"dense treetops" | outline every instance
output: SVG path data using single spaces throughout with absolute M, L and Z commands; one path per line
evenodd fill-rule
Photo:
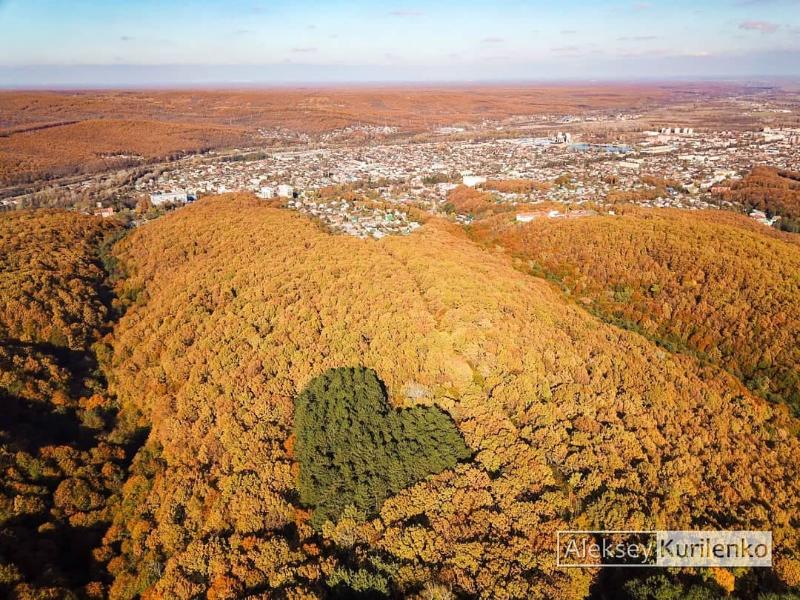
M 691 351 L 705 360 L 722 366 L 759 394 L 800 411 L 800 285 L 800 238 L 791 234 L 779 234 L 751 220 L 728 213 L 636 209 L 623 215 L 559 221 L 537 222 L 522 226 L 500 221 L 475 226 L 476 237 L 500 243 L 516 256 L 520 267 L 558 280 L 577 300 L 610 321 L 633 328 L 671 348 Z
M 118 517 L 99 550 L 114 578 L 111 598 L 147 596 L 231 598 L 271 590 L 287 597 L 320 597 L 336 589 L 377 590 L 405 595 L 438 588 L 485 598 L 585 598 L 596 572 L 556 569 L 553 541 L 557 529 L 748 528 L 773 530 L 776 582 L 800 585 L 800 552 L 796 518 L 800 504 L 797 421 L 751 393 L 723 371 L 659 348 L 636 334 L 608 325 L 568 302 L 546 282 L 517 271 L 504 253 L 484 250 L 451 225 L 433 220 L 412 235 L 375 241 L 327 234 L 307 219 L 243 196 L 210 198 L 139 228 L 116 247 L 131 276 L 118 291 L 133 302 L 116 329 L 112 386 L 128 423 L 153 424 L 150 436 L 123 490 Z M 316 529 L 301 498 L 294 403 L 311 382 L 332 368 L 359 363 L 383 380 L 391 409 L 436 405 L 451 416 L 472 457 L 389 496 L 372 517 L 347 511 Z M 762 575 L 755 572 L 729 574 L 737 587 Z M 770 236 L 758 243 L 782 257 Z
M 519 598 L 585 598 L 598 573 L 555 569 L 553 532 L 566 528 L 771 528 L 777 548 L 773 584 L 764 572 L 709 570 L 679 582 L 660 574 L 619 585 L 631 597 L 714 597 L 724 588 L 747 598 L 755 586 L 800 585 L 797 421 L 748 392 L 732 376 L 687 356 L 670 354 L 633 333 L 610 326 L 577 308 L 545 282 L 520 271 L 503 253 L 484 250 L 451 225 L 433 220 L 412 236 L 375 241 L 328 235 L 307 219 L 243 196 L 211 198 L 140 228 L 116 247 L 131 276 L 118 283 L 119 304 L 130 306 L 115 331 L 113 361 L 103 368 L 123 408 L 119 420 L 95 363 L 112 359 L 100 336 L 110 325 L 100 241 L 114 226 L 89 217 L 51 212 L 9 214 L 0 217 L 0 334 L 0 392 L 5 416 L 0 421 L 0 592 L 11 597 L 105 597 L 234 598 L 267 592 L 297 598 L 361 592 Z M 612 264 L 590 262 L 604 247 L 664 278 L 672 299 L 694 280 L 695 305 L 713 316 L 731 304 L 759 329 L 749 343 L 777 349 L 770 383 L 790 368 L 777 323 L 792 332 L 794 313 L 777 308 L 792 301 L 793 238 L 726 215 L 694 213 L 688 225 L 678 213 L 634 211 L 619 219 L 595 218 L 518 226 L 503 214 L 483 222 L 489 238 L 516 250 L 518 266 L 559 277 L 602 315 L 633 326 L 634 312 L 602 312 L 639 299 L 634 282 L 606 289 L 562 264 L 557 253 L 533 261 L 526 231 L 559 244 L 601 273 L 617 273 Z M 713 312 L 703 305 L 733 287 L 773 318 L 768 321 L 730 299 Z M 672 238 L 672 230 L 682 240 L 696 239 L 724 251 L 719 262 Z M 130 433 L 151 427 L 150 437 L 129 466 Z M 740 348 L 734 344 L 730 364 L 696 346 L 692 352 L 748 379 L 733 366 Z M 663 338 L 640 321 L 641 332 L 689 349 L 695 338 Z M 591 230 L 547 233 L 593 221 Z M 671 312 L 680 324 L 684 314 L 679 301 Z
M 30 343 L 49 343 L 59 347 L 79 349 L 95 338 L 107 318 L 106 309 L 98 293 L 98 284 L 104 277 L 97 246 L 104 235 L 114 230 L 117 226 L 93 217 L 54 211 L 29 212 L 22 211 L 0 214 L 0 335 Z
M 497 213 L 507 212 L 512 209 L 510 204 L 499 203 L 497 198 L 491 192 L 460 185 L 448 192 L 445 210 L 475 217 L 485 217 L 493 215 Z
M 757 166 L 747 176 L 734 184 L 731 190 L 723 193 L 723 197 L 728 200 L 733 201 L 750 209 L 754 208 L 766 212 L 769 216 L 776 215 L 780 216 L 779 227 L 787 231 L 800 232 L 800 173 L 794 173 L 764 166 Z
M 91 349 L 107 325 L 109 311 L 103 293 L 105 276 L 98 248 L 105 235 L 114 231 L 115 226 L 96 218 L 67 213 L 42 211 L 0 214 L 0 469 L 0 596 L 12 598 L 63 598 L 74 592 L 87 597 L 102 597 L 107 574 L 103 566 L 92 558 L 93 546 L 98 545 L 110 521 L 111 509 L 107 499 L 117 492 L 124 478 L 125 451 L 108 437 L 113 417 L 111 402 L 103 394 L 102 376 L 98 373 L 95 353 Z
M 18 132 L 8 132 L 0 137 L 0 183 L 27 183 L 45 178 L 61 177 L 129 166 L 152 160 L 224 146 L 231 147 L 251 139 L 242 129 L 219 126 L 204 126 L 152 120 L 122 120 L 110 118 L 61 123 L 53 126 Z
M 301 503 L 314 507 L 312 523 L 319 527 L 327 520 L 337 521 L 347 506 L 353 506 L 358 513 L 374 516 L 385 498 L 429 476 L 455 466 L 459 460 L 467 458 L 470 453 L 448 415 L 436 407 L 416 406 L 396 411 L 387 404 L 383 386 L 374 371 L 358 367 L 333 369 L 314 379 L 296 400 L 294 417 L 295 455 L 299 465 L 299 490 Z

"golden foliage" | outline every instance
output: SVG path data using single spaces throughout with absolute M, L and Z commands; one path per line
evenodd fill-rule
M 97 246 L 102 236 L 116 229 L 117 225 L 89 216 L 51 211 L 30 212 L 22 211 L 0 214 L 0 336 L 17 339 L 26 343 L 49 343 L 55 346 L 76 349 L 84 348 L 97 338 L 108 318 L 107 309 L 100 297 L 98 289 L 105 275 L 97 253 Z
M 787 230 L 796 232 L 800 231 L 800 174 L 758 165 L 746 177 L 734 184 L 731 190 L 723 192 L 723 198 L 736 203 L 782 217 L 782 226 Z
M 9 125 L 11 131 L 95 118 L 122 118 L 128 120 L 156 120 L 219 125 L 234 123 L 240 126 L 278 128 L 311 132 L 323 131 L 360 123 L 400 125 L 418 128 L 433 122 L 449 123 L 503 118 L 513 115 L 550 113 L 554 111 L 573 112 L 585 110 L 589 103 L 594 107 L 634 107 L 682 95 L 685 85 L 672 90 L 665 86 L 631 85 L 539 86 L 478 86 L 468 89 L 455 87 L 421 88 L 376 87 L 218 91 L 142 91 L 130 92 L 110 91 L 69 93 L 47 92 L 7 92 L 0 94 L 0 121 Z M 704 93 L 722 92 L 722 86 L 705 86 Z
M 111 507 L 107 502 L 123 481 L 124 448 L 109 441 L 112 406 L 104 394 L 92 346 L 97 343 L 109 317 L 104 290 L 105 273 L 98 248 L 105 235 L 112 233 L 117 227 L 100 219 L 74 214 L 43 211 L 0 214 L 0 401 L 3 410 L 0 420 L 0 528 L 0 553 L 5 571 L 14 575 L 0 580 L 0 595 L 19 598 L 70 597 L 71 592 L 82 591 L 90 598 L 102 594 L 104 575 L 82 566 L 91 562 L 92 550 L 110 520 Z
M 797 282 L 800 271 L 800 240 L 789 234 L 778 234 L 746 218 L 723 212 L 693 212 L 629 209 L 624 216 L 543 222 L 522 226 L 510 226 L 494 223 L 492 229 L 479 223 L 475 228 L 476 237 L 502 245 L 517 257 L 521 268 L 554 278 L 576 298 L 606 319 L 641 332 L 673 349 L 690 351 L 703 359 L 722 366 L 760 394 L 800 409 L 800 292 Z
M 545 282 L 519 272 L 503 254 L 486 252 L 451 224 L 433 220 L 410 236 L 371 241 L 327 234 L 301 216 L 265 206 L 252 198 L 230 195 L 204 200 L 139 229 L 117 247 L 130 275 L 119 295 L 141 290 L 116 330 L 112 388 L 121 402 L 123 417 L 153 428 L 120 500 L 123 509 L 105 542 L 122 553 L 110 563 L 116 576 L 111 598 L 127 598 L 143 592 L 177 599 L 280 588 L 289 597 L 324 593 L 326 580 L 378 585 L 389 572 L 393 591 L 409 595 L 433 586 L 486 598 L 585 598 L 594 572 L 556 569 L 552 533 L 561 528 L 745 528 L 772 529 L 780 564 L 792 565 L 800 554 L 796 517 L 800 501 L 800 443 L 790 432 L 798 423 L 747 391 L 722 371 L 699 366 L 692 358 L 668 353 L 637 335 L 602 323 L 569 303 Z M 293 399 L 312 379 L 329 369 L 357 363 L 377 371 L 396 407 L 433 403 L 450 413 L 476 458 L 406 489 L 382 504 L 380 516 L 355 528 L 354 518 L 324 526 L 321 540 L 297 505 L 291 444 Z M 344 549 L 364 567 L 354 571 L 340 559 Z
M 39 179 L 87 173 L 137 164 L 142 160 L 149 160 L 225 146 L 230 147 L 250 139 L 243 130 L 229 127 L 192 125 L 183 123 L 168 123 L 151 120 L 143 121 L 108 119 L 91 119 L 79 122 L 71 122 L 56 126 L 0 136 L 0 183 L 16 183 L 34 181 Z
M 506 212 L 514 208 L 509 204 L 500 204 L 492 193 L 469 187 L 460 185 L 447 193 L 447 203 L 444 208 L 453 210 L 457 213 L 469 215 L 476 217 L 486 217 L 498 213 Z

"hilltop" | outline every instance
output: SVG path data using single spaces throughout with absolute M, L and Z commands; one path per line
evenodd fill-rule
M 786 403 L 796 411 L 800 410 L 800 351 L 796 342 L 800 333 L 800 288 L 797 283 L 800 270 L 800 238 L 795 235 L 778 233 L 740 215 L 716 211 L 655 210 L 627 208 L 622 215 L 536 221 L 522 226 L 503 216 L 475 224 L 473 236 L 487 244 L 499 244 L 512 254 L 519 269 L 554 280 L 582 305 L 606 321 L 634 330 L 672 350 L 688 352 L 702 360 L 724 367 L 755 392 L 778 403 Z
M 501 247 L 488 249 L 451 222 L 433 218 L 410 235 L 371 240 L 332 234 L 307 217 L 243 195 L 210 197 L 135 229 L 110 249 L 119 227 L 97 218 L 53 211 L 1 214 L 0 397 L 15 418 L 2 421 L 3 482 L 0 590 L 11 598 L 67 595 L 128 598 L 371 597 L 588 598 L 621 591 L 633 599 L 655 594 L 752 597 L 753 590 L 783 592 L 800 586 L 798 422 L 782 405 L 765 401 L 715 363 L 610 324 L 571 300 L 550 281 L 530 274 Z M 635 570 L 620 581 L 601 569 L 558 569 L 553 539 L 562 529 L 752 529 L 773 531 L 774 569 L 702 570 L 651 577 Z M 761 234 L 755 225 L 732 216 L 716 230 L 699 217 L 695 233 L 726 241 L 742 266 L 797 247 L 788 234 Z M 588 222 L 598 231 L 658 232 L 645 246 L 652 254 L 678 216 L 634 212 L 619 219 L 596 217 L 536 227 L 539 235 Z M 694 258 L 710 289 L 728 289 L 707 262 Z M 509 217 L 501 213 L 484 221 L 502 233 Z M 735 250 L 735 237 L 749 239 L 748 252 Z M 780 278 L 768 290 L 779 300 Z
M 139 229 L 117 247 L 130 274 L 123 293 L 136 299 L 115 330 L 112 388 L 127 420 L 152 427 L 142 457 L 123 490 L 122 509 L 105 539 L 115 579 L 111 597 L 127 599 L 147 588 L 173 598 L 205 593 L 223 598 L 275 588 L 290 597 L 317 596 L 334 588 L 412 594 L 431 584 L 482 597 L 586 597 L 596 573 L 555 569 L 551 536 L 559 528 L 771 528 L 777 548 L 776 575 L 789 585 L 798 585 L 796 513 L 798 489 L 796 421 L 752 394 L 726 373 L 661 349 L 636 334 L 607 325 L 569 302 L 546 282 L 517 271 L 504 255 L 486 252 L 451 225 L 433 220 L 411 236 L 372 241 L 328 234 L 308 220 L 245 197 L 225 196 L 202 201 Z M 384 382 L 392 407 L 435 405 L 452 417 L 472 457 L 385 500 L 374 518 L 350 513 L 318 530 L 311 526 L 312 509 L 298 502 L 292 425 L 294 400 L 313 379 L 331 368 L 367 366 Z M 740 573 L 742 586 L 757 575 Z

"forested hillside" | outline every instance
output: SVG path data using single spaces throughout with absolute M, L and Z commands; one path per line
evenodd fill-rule
M 769 216 L 777 215 L 781 217 L 777 224 L 778 228 L 796 233 L 800 232 L 800 173 L 794 173 L 764 166 L 754 168 L 747 176 L 733 185 L 732 189 L 723 193 L 724 198 L 751 209 L 757 209 L 765 212 Z
M 0 131 L 0 184 L 7 185 L 88 173 L 140 164 L 159 159 L 179 156 L 186 153 L 205 151 L 212 148 L 229 147 L 244 143 L 251 139 L 246 132 L 236 128 L 218 126 L 214 127 L 143 120 L 93 119 L 79 122 L 69 121 L 44 127 L 14 131 Z
M 701 573 L 712 596 L 734 587 L 744 599 L 754 587 L 779 591 L 800 585 L 800 469 L 796 419 L 750 392 L 726 372 L 658 347 L 638 335 L 604 323 L 572 304 L 547 282 L 518 271 L 504 253 L 484 250 L 449 223 L 431 221 L 411 236 L 372 241 L 327 234 L 305 218 L 241 196 L 210 198 L 139 228 L 116 247 L 129 275 L 116 292 L 133 303 L 115 329 L 110 387 L 121 406 L 120 422 L 128 429 L 153 426 L 131 468 L 111 526 L 97 552 L 112 576 L 111 598 L 236 598 L 260 594 L 290 598 L 371 593 L 422 597 L 585 598 L 598 578 L 597 571 L 556 569 L 553 538 L 557 529 L 770 529 L 776 546 L 775 570 Z M 322 504 L 313 487 L 328 476 L 303 477 L 309 442 L 323 448 L 333 470 L 361 462 L 308 430 L 308 419 L 297 420 L 308 394 L 342 408 L 340 389 L 352 389 L 354 406 L 385 406 L 383 424 L 362 416 L 351 421 L 399 444 L 417 444 L 431 467 L 390 484 L 366 469 L 389 492 L 371 500 L 360 495 L 361 471 L 352 471 L 355 507 L 331 510 L 332 521 L 314 515 Z M 717 276 L 695 258 L 680 281 L 703 298 L 731 294 L 729 280 L 761 290 L 751 301 L 773 320 L 760 323 L 761 313 L 748 313 L 751 328 L 777 332 L 769 346 L 776 374 L 791 372 L 776 350 L 786 350 L 791 323 L 773 308 L 794 298 L 790 284 L 763 290 L 756 260 L 734 241 L 751 233 L 738 228 L 712 247 L 735 253 L 717 291 L 701 291 Z M 454 424 L 458 435 L 446 435 L 453 454 L 429 456 L 423 430 L 411 427 L 402 409 L 436 406 L 433 422 Z M 772 259 L 775 273 L 789 273 L 796 247 L 771 236 L 751 240 Z M 341 367 L 373 370 L 376 376 L 351 375 L 335 384 L 317 379 Z M 639 259 L 647 273 L 652 243 L 635 252 L 620 242 L 622 257 Z M 662 584 L 655 578 L 628 585 L 631 594 Z M 565 223 L 572 227 L 594 221 L 600 233 L 611 227 L 602 218 Z M 591 238 L 588 230 L 577 240 L 559 239 L 567 250 Z M 650 285 L 671 285 L 663 271 Z M 404 473 L 404 463 L 391 463 L 388 472 Z M 586 250 L 588 265 L 600 261 Z
M 105 285 L 107 274 L 101 262 L 100 247 L 117 228 L 93 217 L 44 211 L 0 214 L 0 462 L 3 474 L 0 480 L 0 596 L 12 598 L 67 598 L 73 591 L 84 597 L 103 597 L 108 574 L 92 554 L 110 524 L 112 508 L 108 500 L 125 479 L 125 446 L 109 435 L 114 422 L 114 405 L 104 392 L 104 380 L 97 361 L 106 355 L 101 338 L 110 324 L 109 299 Z
M 800 584 L 798 420 L 751 393 L 732 376 L 687 354 L 675 354 L 586 313 L 547 282 L 521 271 L 504 252 L 484 249 L 451 224 L 433 220 L 411 236 L 373 241 L 329 234 L 302 216 L 233 194 L 202 201 L 135 230 L 108 252 L 118 227 L 94 218 L 57 212 L 11 213 L 0 217 L 0 459 L 4 465 L 0 498 L 0 596 L 14 598 L 297 598 L 369 596 L 519 598 L 654 597 L 755 597 L 755 590 L 784 594 Z M 553 534 L 563 529 L 770 529 L 776 545 L 774 570 L 702 570 L 695 573 L 630 574 L 625 581 L 596 570 L 557 569 Z M 772 257 L 789 273 L 793 238 L 730 219 L 713 227 L 696 214 L 695 237 L 733 254 L 721 254 L 731 277 Z M 619 219 L 578 219 L 557 226 L 597 222 L 601 232 L 638 219 L 637 232 L 655 219 L 635 212 Z M 729 288 L 696 256 L 687 276 L 715 290 Z M 777 284 L 749 302 L 770 309 L 766 301 L 791 302 Z M 502 214 L 488 220 L 498 241 L 507 243 L 510 230 Z M 767 276 L 756 269 L 736 286 L 755 289 Z M 751 325 L 781 329 L 748 312 Z M 752 236 L 748 253 L 734 245 Z M 645 267 L 648 254 L 627 256 Z
M 622 215 L 519 224 L 498 220 L 475 225 L 474 236 L 489 243 L 499 243 L 515 256 L 519 268 L 554 279 L 576 299 L 606 320 L 640 332 L 670 349 L 689 352 L 702 360 L 724 367 L 759 395 L 800 411 L 800 248 L 800 237 L 793 234 L 779 234 L 746 218 L 722 212 L 691 212 L 633 209 Z

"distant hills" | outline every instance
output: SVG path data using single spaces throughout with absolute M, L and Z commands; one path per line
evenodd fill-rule
M 636 109 L 658 103 L 717 96 L 742 86 L 707 83 L 703 84 L 617 84 L 481 85 L 289 88 L 222 90 L 202 90 L 12 91 L 0 92 L 0 185 L 24 184 L 59 177 L 91 173 L 155 161 L 187 153 L 215 149 L 265 145 L 277 134 L 314 135 L 355 125 L 392 126 L 407 132 L 428 132 L 439 126 L 506 118 L 512 115 L 581 113 L 589 109 Z

